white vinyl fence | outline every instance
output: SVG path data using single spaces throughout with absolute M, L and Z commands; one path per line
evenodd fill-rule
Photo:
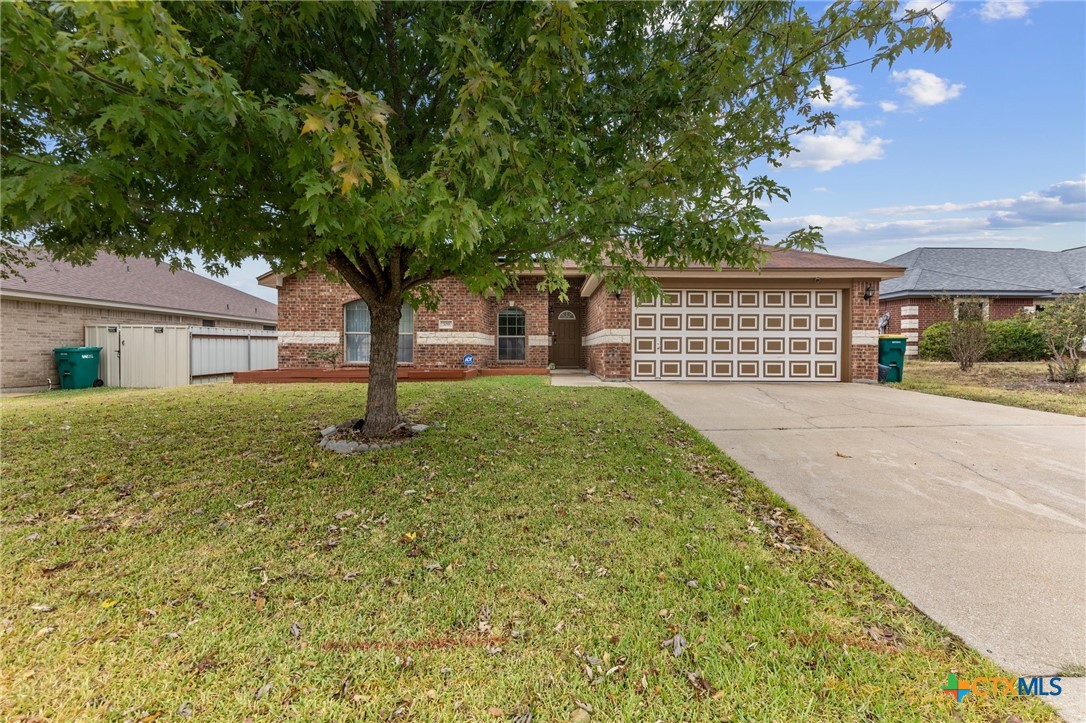
M 99 376 L 107 386 L 134 387 L 169 387 L 229 380 L 234 371 L 276 368 L 277 362 L 277 332 L 251 329 L 187 326 L 151 325 L 85 326 L 85 345 L 101 347 Z

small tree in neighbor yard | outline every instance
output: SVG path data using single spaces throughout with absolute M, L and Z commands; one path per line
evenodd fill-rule
M 613 286 L 652 291 L 643 274 L 645 263 L 756 266 L 765 258 L 765 201 L 787 199 L 789 190 L 753 167 L 778 167 L 801 135 L 834 125 L 834 115 L 812 102 L 831 93 L 826 73 L 859 62 L 888 66 L 905 51 L 941 49 L 950 39 L 931 11 L 906 10 L 895 2 L 834 2 L 818 8 L 784 2 L 620 3 L 372 3 L 13 3 L 2 5 L 2 230 L 8 239 L 32 236 L 55 256 L 86 262 L 100 249 L 182 263 L 193 253 L 214 273 L 255 255 L 284 273 L 304 269 L 339 275 L 370 307 L 372 344 L 364 434 L 385 435 L 400 421 L 396 403 L 396 353 L 401 305 L 434 303 L 430 281 L 456 276 L 474 291 L 507 289 L 524 270 L 542 268 L 547 289 L 565 291 L 560 262 L 573 261 Z M 778 245 L 813 250 L 821 241 L 817 227 L 789 233 Z
M 950 355 L 962 371 L 967 371 L 980 361 L 988 347 L 989 339 L 984 316 L 984 300 L 972 297 L 949 297 L 942 300 L 950 310 L 952 318 L 948 321 L 947 340 Z
M 1050 353 L 1050 359 L 1048 363 L 1049 377 L 1052 381 L 1077 382 L 1082 378 L 1081 365 L 1082 346 L 1086 340 L 1086 294 L 1067 294 L 1046 305 L 1043 310 L 1037 312 L 1033 322 L 1043 334 Z

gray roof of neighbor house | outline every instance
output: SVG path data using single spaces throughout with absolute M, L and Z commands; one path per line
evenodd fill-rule
M 87 305 L 134 307 L 220 319 L 232 319 L 273 324 L 277 322 L 277 308 L 274 304 L 221 283 L 185 270 L 172 271 L 169 266 L 144 258 L 121 258 L 101 252 L 93 263 L 83 266 L 53 260 L 41 252 L 31 251 L 32 267 L 17 269 L 23 278 L 13 277 L 0 282 L 0 294 L 7 296 L 62 301 Z
M 1086 246 L 1056 252 L 1025 249 L 980 248 L 918 248 L 885 262 L 906 268 L 904 276 L 880 283 L 880 299 L 916 296 L 951 295 L 1014 296 L 1025 297 L 1052 297 L 1064 294 L 1086 292 Z

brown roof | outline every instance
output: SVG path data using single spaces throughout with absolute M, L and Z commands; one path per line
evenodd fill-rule
M 769 254 L 763 266 L 748 272 L 752 273 L 780 271 L 813 271 L 868 272 L 889 277 L 900 276 L 905 270 L 900 266 L 834 255 L 818 251 L 807 251 L 769 247 L 763 247 Z M 706 271 L 713 270 L 713 266 L 698 264 L 684 266 L 684 270 Z M 666 271 L 668 267 L 660 265 L 648 266 L 650 275 L 655 271 Z
M 0 282 L 0 291 L 11 293 L 25 293 L 64 297 L 82 301 L 100 301 L 104 306 L 111 303 L 151 307 L 211 317 L 229 317 L 271 323 L 277 322 L 277 308 L 274 304 L 221 283 L 185 270 L 171 271 L 170 267 L 147 258 L 121 258 L 101 252 L 94 262 L 86 266 L 72 265 L 64 261 L 54 261 L 41 252 L 32 251 L 33 267 L 18 269 L 23 278 L 13 277 Z

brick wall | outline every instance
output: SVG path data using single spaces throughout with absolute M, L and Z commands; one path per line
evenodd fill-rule
M 585 356 L 588 372 L 605 379 L 629 379 L 631 364 L 631 350 L 629 335 L 631 313 L 630 304 L 631 295 L 627 290 L 616 299 L 614 293 L 607 290 L 601 284 L 588 300 L 583 331 L 586 337 Z M 626 331 L 624 342 L 613 341 L 593 344 L 591 337 L 595 332 L 605 333 L 609 330 Z
M 521 278 L 518 289 L 508 289 L 501 299 L 473 294 L 458 279 L 446 278 L 431 284 L 441 299 L 434 312 L 421 307 L 415 313 L 414 368 L 461 368 L 465 354 L 473 354 L 477 368 L 544 367 L 548 365 L 549 341 L 548 294 L 538 289 L 539 278 Z M 279 348 L 279 368 L 315 367 L 322 363 L 311 358 L 314 349 L 339 349 L 342 363 L 344 305 L 359 298 L 348 286 L 316 274 L 304 272 L 285 278 L 279 290 L 280 328 L 286 339 L 296 338 L 299 342 L 281 341 Z M 525 361 L 498 361 L 497 356 L 497 315 L 501 309 L 510 307 L 524 310 L 526 319 L 527 346 Z
M 905 297 L 880 302 L 880 314 L 889 310 L 891 314 L 887 332 L 894 334 L 905 334 L 907 338 L 907 357 L 917 357 L 919 339 L 929 326 L 937 322 L 950 320 L 952 316 L 951 307 L 937 297 Z M 1025 307 L 1033 306 L 1036 300 L 1029 298 L 1005 297 L 993 297 L 988 299 L 988 318 L 993 321 L 1013 318 Z
M 849 361 L 851 381 L 877 381 L 878 330 L 879 304 L 878 293 L 879 283 L 877 279 L 860 279 L 851 281 L 849 304 L 851 342 L 849 352 Z M 872 299 L 864 299 L 864 294 L 869 285 L 873 288 Z
M 84 326 L 130 324 L 200 325 L 205 317 L 50 303 L 0 297 L 0 388 L 7 389 L 47 386 L 50 378 L 55 386 L 59 382 L 52 349 L 64 346 L 82 346 L 84 342 Z M 219 321 L 219 327 L 263 329 L 263 324 L 228 321 Z

